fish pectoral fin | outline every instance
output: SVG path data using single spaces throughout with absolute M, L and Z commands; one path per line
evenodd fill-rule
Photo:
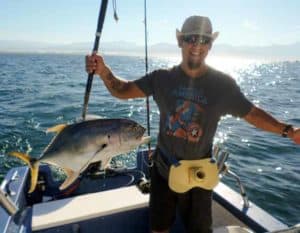
M 108 158 L 105 160 L 101 160 L 101 165 L 100 170 L 105 170 L 110 168 L 110 163 L 112 158 Z
M 65 181 L 60 185 L 59 189 L 62 190 L 66 189 L 69 186 L 79 177 L 80 173 L 74 171 L 70 169 L 63 168 L 67 175 L 67 177 Z
M 66 124 L 60 124 L 58 125 L 57 125 L 47 129 L 46 132 L 47 133 L 52 132 L 59 133 L 68 125 Z
M 107 147 L 107 144 L 102 144 L 97 151 L 89 156 L 87 157 L 89 157 L 87 161 L 81 168 L 79 172 L 79 173 L 83 173 L 85 170 L 89 165 L 90 164 L 94 161 L 92 160 L 96 158 L 94 157 L 98 157 L 97 156 L 103 149 Z M 101 166 L 102 168 L 102 164 L 101 162 Z
M 20 159 L 26 163 L 29 166 L 31 174 L 31 182 L 30 187 L 28 192 L 31 193 L 35 190 L 37 184 L 39 169 L 39 162 L 37 161 L 32 161 L 29 155 L 23 153 L 17 152 L 12 152 L 8 154 L 15 157 L 16 157 Z

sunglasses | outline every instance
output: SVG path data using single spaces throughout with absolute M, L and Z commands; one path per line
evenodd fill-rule
M 210 37 L 198 35 L 184 35 L 183 37 L 182 35 L 182 40 L 187 43 L 190 44 L 197 45 L 201 45 L 208 44 L 213 40 Z

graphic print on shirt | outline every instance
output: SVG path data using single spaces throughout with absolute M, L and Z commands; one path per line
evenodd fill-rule
M 201 91 L 190 88 L 181 88 L 178 90 L 173 92 L 172 94 L 176 99 L 176 106 L 175 110 L 167 115 L 166 122 L 166 135 L 182 138 L 191 142 L 199 142 L 203 133 L 202 127 L 203 115 L 205 111 L 203 107 L 200 107 L 207 103 L 206 99 L 203 95 Z

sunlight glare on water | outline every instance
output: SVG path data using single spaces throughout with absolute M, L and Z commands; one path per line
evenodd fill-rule
M 226 56 L 211 56 L 207 57 L 207 64 L 221 71 L 230 75 L 239 83 L 243 82 L 238 72 L 249 67 L 249 65 L 258 64 L 260 63 L 260 61 L 246 58 L 239 58 Z

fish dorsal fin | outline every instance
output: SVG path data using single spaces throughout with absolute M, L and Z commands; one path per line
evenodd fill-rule
M 68 125 L 66 124 L 59 124 L 57 125 L 47 129 L 46 132 L 47 133 L 52 132 L 59 133 Z
M 65 181 L 60 185 L 59 189 L 62 190 L 66 189 L 69 186 L 77 179 L 80 174 L 76 172 L 71 169 L 65 168 L 63 168 L 63 169 L 67 175 L 67 177 Z

